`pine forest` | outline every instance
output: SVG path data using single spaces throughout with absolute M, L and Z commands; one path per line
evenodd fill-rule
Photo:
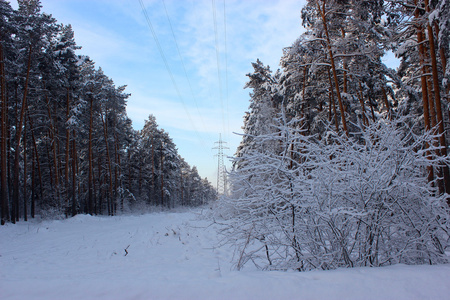
M 118 212 L 148 205 L 172 208 L 179 206 L 198 206 L 216 198 L 216 192 L 207 180 L 200 177 L 195 167 L 191 167 L 178 153 L 176 146 L 168 134 L 159 127 L 154 116 L 150 115 L 142 130 L 134 130 L 126 113 L 126 103 L 129 96 L 125 91 L 126 86 L 115 87 L 114 83 L 89 57 L 76 55 L 77 46 L 71 26 L 59 24 L 51 15 L 41 12 L 40 1 L 18 1 L 20 7 L 14 11 L 7 1 L 0 0 L 0 55 L 1 103 L 1 223 L 32 219 L 36 213 L 52 216 L 73 216 L 79 213 L 114 215 Z
M 253 269 L 285 272 L 404 265 L 444 265 L 449 263 L 450 239 L 450 62 L 450 0 L 308 0 L 298 13 L 304 32 L 282 50 L 278 68 L 272 69 L 256 56 L 243 87 L 250 96 L 237 146 L 222 194 L 181 156 L 172 138 L 156 122 L 157 115 L 150 114 L 141 130 L 134 130 L 126 111 L 128 94 L 125 86 L 117 86 L 88 56 L 78 55 L 72 26 L 60 24 L 49 14 L 42 12 L 40 0 L 18 0 L 18 9 L 13 9 L 7 1 L 0 0 L 0 67 L 1 105 L 0 126 L 1 223 L 7 230 L 39 215 L 51 219 L 74 219 L 95 223 L 95 215 L 107 215 L 110 221 L 118 215 L 158 207 L 164 210 L 185 207 L 198 210 L 209 223 L 200 230 L 186 225 L 190 215 L 179 215 L 186 220 L 177 227 L 154 230 L 152 237 L 146 237 L 146 253 L 173 237 L 178 246 L 210 250 L 216 274 L 222 274 L 220 258 L 229 254 L 233 270 Z M 131 260 L 134 244 L 128 242 L 113 255 L 120 253 Z M 399 67 L 387 64 L 387 56 L 396 56 Z M 181 265 L 195 256 L 185 249 Z M 140 228 L 134 236 L 144 235 Z M 217 244 L 204 246 L 213 239 Z M 172 221 L 161 217 L 160 223 Z M 198 238 L 201 231 L 208 236 Z

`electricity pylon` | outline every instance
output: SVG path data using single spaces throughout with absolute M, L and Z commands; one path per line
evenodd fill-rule
M 218 161 L 217 182 L 217 191 L 219 195 L 222 195 L 226 193 L 226 189 L 227 185 L 226 180 L 226 171 L 223 158 L 224 156 L 223 150 L 226 149 L 230 149 L 227 147 L 223 145 L 227 143 L 223 141 L 222 142 L 221 135 L 220 133 L 219 137 L 219 141 L 218 141 L 214 143 L 218 145 L 217 146 L 211 149 L 217 149 L 219 154 L 215 155 L 218 157 Z

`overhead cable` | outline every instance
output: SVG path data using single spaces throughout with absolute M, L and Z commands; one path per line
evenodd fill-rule
M 162 58 L 167 71 L 170 77 L 177 94 L 180 101 L 181 102 L 187 116 L 198 138 L 202 144 L 205 144 L 201 137 L 200 136 L 198 131 L 191 117 L 177 85 L 172 72 L 168 64 L 166 57 L 158 39 L 155 31 L 152 24 L 142 0 L 139 0 L 141 7 L 148 25 L 150 29 L 158 49 Z
M 169 22 L 170 27 L 175 43 L 178 54 L 181 61 L 185 76 L 187 80 L 197 111 L 198 114 L 202 123 L 204 131 L 207 132 L 207 128 L 205 124 L 201 113 L 200 112 L 198 105 L 197 100 L 193 91 L 191 83 L 188 75 L 186 69 L 184 61 L 179 48 L 178 44 L 169 15 L 164 0 L 161 0 L 163 4 L 168 22 Z
M 225 43 L 225 69 L 226 81 L 225 79 L 226 87 L 226 110 L 228 130 L 228 134 L 230 131 L 229 109 L 229 96 L 228 77 L 228 61 L 227 52 L 228 54 L 227 47 L 227 32 L 226 13 L 226 0 L 223 0 L 223 4 L 224 6 L 223 10 L 224 14 L 224 33 L 225 39 L 224 37 Z
M 224 108 L 222 90 L 222 84 L 220 68 L 219 46 L 218 39 L 217 20 L 216 7 L 215 2 L 216 1 L 212 0 L 213 21 L 214 24 L 215 40 L 216 60 L 217 62 L 217 69 L 219 88 L 219 97 L 221 106 L 222 118 L 222 124 L 224 132 L 226 132 L 225 127 Z

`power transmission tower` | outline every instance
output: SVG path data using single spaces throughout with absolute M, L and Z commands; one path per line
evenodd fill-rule
M 230 149 L 227 147 L 223 145 L 227 143 L 223 141 L 222 142 L 221 135 L 220 133 L 219 137 L 219 141 L 218 141 L 214 143 L 218 145 L 212 149 L 218 150 L 218 154 L 216 156 L 218 157 L 218 161 L 217 182 L 217 190 L 219 195 L 225 194 L 227 185 L 226 179 L 226 171 L 223 158 L 224 156 L 223 150 L 226 149 Z

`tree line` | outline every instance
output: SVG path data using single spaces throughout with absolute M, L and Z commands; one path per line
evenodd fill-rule
M 450 194 L 448 145 L 450 68 L 447 63 L 449 55 L 450 1 L 414 0 L 309 0 L 301 12 L 305 32 L 289 47 L 285 48 L 280 62 L 281 68 L 274 73 L 258 59 L 253 65 L 253 70 L 245 87 L 251 89 L 249 110 L 244 117 L 244 135 L 237 150 L 231 179 L 231 196 L 220 204 L 219 213 L 230 220 L 225 231 L 229 241 L 236 245 L 236 265 L 239 270 L 249 261 L 264 269 L 295 269 L 301 271 L 313 269 L 331 269 L 339 267 L 376 266 L 399 263 L 447 263 L 450 232 Z M 388 52 L 394 52 L 401 62 L 396 71 L 383 62 Z
M 207 180 L 200 178 L 196 168 L 188 165 L 178 153 L 176 147 L 168 133 L 158 127 L 154 116 L 150 115 L 142 130 L 136 131 L 126 113 L 126 102 L 130 95 L 124 91 L 126 86 L 115 87 L 114 83 L 89 57 L 75 54 L 77 47 L 71 25 L 58 24 L 51 15 L 41 12 L 40 0 L 18 0 L 18 10 L 13 10 L 8 2 L 0 0 L 0 64 L 1 114 L 0 161 L 1 223 L 12 222 L 48 212 L 70 216 L 80 213 L 113 215 L 138 204 L 155 205 L 170 208 L 181 205 L 200 205 L 216 197 L 216 192 Z

